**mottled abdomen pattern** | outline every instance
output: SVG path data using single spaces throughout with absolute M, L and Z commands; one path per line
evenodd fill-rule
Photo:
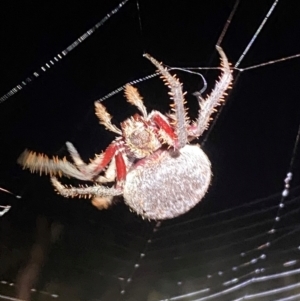
M 123 195 L 126 203 L 131 209 L 145 218 L 158 220 L 169 219 L 184 214 L 196 205 L 203 197 L 207 191 L 210 183 L 212 174 L 210 161 L 206 155 L 198 145 L 185 145 L 180 151 L 179 155 L 173 156 L 171 151 L 159 151 L 146 159 L 139 162 L 127 175 Z

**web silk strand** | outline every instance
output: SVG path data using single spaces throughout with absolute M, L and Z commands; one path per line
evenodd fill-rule
M 51 68 L 60 61 L 73 50 L 93 34 L 98 29 L 103 26 L 106 21 L 107 21 L 121 9 L 129 0 L 124 0 L 101 20 L 83 34 L 66 48 L 51 59 L 43 65 L 36 71 L 21 82 L 0 98 L 0 104 L 8 99 L 20 91 L 26 86 Z

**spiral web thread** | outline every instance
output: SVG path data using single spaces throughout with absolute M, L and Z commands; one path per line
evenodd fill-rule
M 146 281 L 148 287 L 156 287 L 158 281 L 157 274 L 162 278 L 172 278 L 172 282 L 168 284 L 168 291 L 165 298 L 159 300 L 191 300 L 195 301 L 214 300 L 223 300 L 230 297 L 234 301 L 249 300 L 275 300 L 279 301 L 298 300 L 300 296 L 300 262 L 299 258 L 300 246 L 298 238 L 300 230 L 298 222 L 299 218 L 300 186 L 290 189 L 290 184 L 299 142 L 300 131 L 299 127 L 287 175 L 284 181 L 284 188 L 281 194 L 276 194 L 241 205 L 186 221 L 171 224 L 158 222 L 147 233 L 147 237 L 128 231 L 124 233 L 127 242 L 140 240 L 140 251 L 129 247 L 117 245 L 104 240 L 99 242 L 102 248 L 109 248 L 115 251 L 108 253 L 107 258 L 119 265 L 123 264 L 126 268 L 123 273 L 111 271 L 100 272 L 91 268 L 79 267 L 81 271 L 93 274 L 100 279 L 109 279 L 115 287 L 120 287 L 119 296 L 120 301 L 130 295 L 132 287 L 142 287 Z M 238 61 L 237 68 L 243 59 L 270 16 L 278 1 L 274 1 L 263 22 Z M 222 32 L 219 40 L 220 44 L 235 13 L 239 1 L 236 1 L 233 11 Z M 300 56 L 296 55 L 287 58 L 245 68 L 238 71 L 245 71 Z M 54 299 L 59 299 L 59 293 L 50 293 L 42 291 L 38 292 Z M 220 246 L 214 243 L 220 239 L 228 237 L 228 243 Z M 106 99 L 122 91 L 122 86 L 101 99 Z M 2 280 L 0 285 L 14 287 L 14 282 Z M 194 287 L 186 294 L 179 294 L 184 286 Z M 190 283 L 185 283 L 185 273 L 194 276 Z M 154 74 L 130 83 L 136 83 L 153 78 Z M 188 248 L 192 245 L 201 251 L 189 253 Z M 7 300 L 19 300 L 1 294 L 0 298 Z M 241 296 L 241 290 L 249 287 L 248 294 Z M 259 286 L 256 293 L 250 293 L 253 285 Z M 286 241 L 293 241 L 291 248 L 285 248 Z M 166 241 L 170 241 L 170 236 L 173 236 L 173 246 L 167 245 Z M 202 259 L 207 258 L 207 254 L 213 254 L 211 262 Z M 232 247 L 236 250 L 232 254 L 224 256 Z M 289 297 L 281 297 L 282 293 L 290 293 Z M 247 238 L 241 241 L 237 238 L 242 236 Z M 202 239 L 190 239 L 191 235 Z M 168 265 L 175 260 L 179 264 Z M 206 244 L 205 251 L 200 247 Z M 179 263 L 184 260 L 185 266 Z M 276 261 L 276 265 L 269 264 Z M 174 293 L 171 298 L 170 291 Z

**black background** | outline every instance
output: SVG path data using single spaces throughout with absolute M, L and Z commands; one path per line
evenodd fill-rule
M 18 229 L 28 227 L 28 233 L 33 232 L 36 215 L 43 215 L 52 220 L 60 220 L 75 233 L 78 241 L 90 231 L 94 231 L 91 241 L 95 241 L 101 227 L 117 229 L 120 237 L 130 228 L 134 233 L 143 237 L 150 231 L 153 223 L 143 222 L 122 204 L 116 205 L 106 212 L 100 212 L 91 206 L 88 201 L 68 200 L 55 196 L 46 177 L 42 178 L 21 170 L 16 164 L 17 158 L 25 148 L 48 154 L 65 155 L 64 141 L 72 141 L 85 159 L 91 158 L 105 148 L 114 137 L 100 126 L 94 113 L 93 102 L 127 82 L 155 72 L 152 65 L 142 56 L 144 51 L 170 66 L 218 66 L 219 61 L 214 47 L 235 2 L 218 0 L 204 1 L 160 1 L 140 0 L 138 12 L 135 1 L 130 1 L 90 37 L 49 70 L 18 93 L 0 104 L 0 185 L 23 197 L 20 201 L 0 191 L 1 204 L 12 204 L 13 208 L 6 218 Z M 185 221 L 206 213 L 245 204 L 249 201 L 279 192 L 283 189 L 283 180 L 288 170 L 300 118 L 300 58 L 243 72 L 234 84 L 225 107 L 203 148 L 212 161 L 214 177 L 208 194 L 199 206 L 186 215 L 168 223 Z M 66 1 L 62 2 L 42 1 L 13 1 L 0 4 L 1 40 L 0 97 L 60 52 L 96 23 L 117 5 L 118 1 Z M 300 14 L 296 1 L 279 1 L 273 13 L 241 64 L 241 68 L 300 53 Z M 274 1 L 241 1 L 221 45 L 234 66 Z M 167 112 L 169 101 L 167 91 L 157 78 L 137 85 L 148 108 Z M 104 102 L 117 125 L 135 111 L 124 99 L 121 93 Z M 203 86 L 200 78 L 176 71 L 188 94 L 189 114 L 195 119 L 197 112 L 196 100 L 191 94 Z M 213 87 L 219 71 L 211 70 L 202 72 L 208 83 L 208 92 Z M 293 186 L 299 185 L 299 158 L 295 158 Z M 139 249 L 139 244 L 132 241 L 134 248 Z

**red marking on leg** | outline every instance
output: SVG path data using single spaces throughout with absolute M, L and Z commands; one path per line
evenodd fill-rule
M 164 131 L 165 131 L 168 136 L 175 142 L 177 138 L 175 133 L 172 127 L 158 114 L 154 114 L 152 118 L 156 125 Z
M 105 151 L 104 154 L 103 158 L 100 164 L 99 164 L 95 170 L 96 173 L 98 173 L 102 171 L 108 164 L 112 159 L 116 152 L 117 148 L 116 144 L 114 143 L 113 143 L 109 145 Z
M 116 168 L 117 174 L 117 185 L 124 182 L 126 177 L 126 165 L 121 152 L 118 152 L 115 157 Z

